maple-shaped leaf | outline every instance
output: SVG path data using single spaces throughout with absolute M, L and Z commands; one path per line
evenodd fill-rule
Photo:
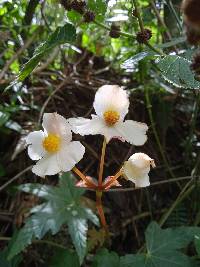
M 88 208 L 81 203 L 81 197 L 84 192 L 84 190 L 75 187 L 72 177 L 68 174 L 63 174 L 60 178 L 59 185 L 54 187 L 40 184 L 25 184 L 20 186 L 19 189 L 25 192 L 33 194 L 44 199 L 43 203 L 31 209 L 30 213 L 32 214 L 26 221 L 24 227 L 15 234 L 11 241 L 8 258 L 10 259 L 24 249 L 27 245 L 31 244 L 33 240 L 37 238 L 40 239 L 49 231 L 54 235 L 58 232 L 63 224 L 67 224 L 74 245 L 78 255 L 81 264 L 86 253 L 87 242 L 88 219 L 98 226 L 99 222 L 97 216 Z

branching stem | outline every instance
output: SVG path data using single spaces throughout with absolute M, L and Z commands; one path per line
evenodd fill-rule
M 74 167 L 73 170 L 85 183 L 88 187 L 89 185 L 89 188 L 95 189 L 96 187 L 96 185 L 91 182 L 77 167 Z

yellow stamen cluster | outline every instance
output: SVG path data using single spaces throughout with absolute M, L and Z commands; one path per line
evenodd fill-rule
M 105 121 L 108 126 L 112 126 L 119 121 L 120 117 L 120 115 L 117 111 L 109 110 L 107 111 L 105 111 L 103 115 Z
M 54 134 L 49 134 L 43 141 L 43 146 L 45 150 L 51 153 L 53 153 L 57 152 L 60 148 L 60 144 L 61 142 L 60 137 Z

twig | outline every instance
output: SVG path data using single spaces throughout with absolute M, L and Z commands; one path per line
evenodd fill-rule
M 68 249 L 68 248 L 62 245 L 56 243 L 52 241 L 46 240 L 33 240 L 32 243 L 39 244 L 45 244 L 59 248 L 64 249 L 66 249 L 64 250 Z M 13 238 L 10 237 L 0 237 L 0 241 L 9 241 Z
M 10 66 L 24 51 L 25 50 L 29 47 L 34 40 L 38 32 L 38 30 L 36 30 L 34 34 L 30 37 L 20 49 L 15 53 L 14 54 L 6 63 L 4 67 L 0 73 L 0 80 L 2 79 L 8 70 Z
M 159 225 L 162 226 L 163 226 L 163 225 L 169 217 L 170 215 L 180 202 L 186 197 L 190 194 L 195 187 L 194 183 L 192 186 L 191 183 L 193 181 L 189 181 L 182 190 L 176 199 L 168 210 L 161 219 Z
M 102 28 L 103 28 L 109 31 L 112 29 L 108 26 L 95 20 L 94 23 Z M 128 37 L 134 39 L 135 39 L 135 36 L 131 34 L 125 32 L 119 31 L 120 35 L 123 36 Z
M 54 60 L 58 54 L 59 50 L 59 47 L 56 47 L 52 52 L 50 56 L 49 57 L 46 62 L 45 62 L 35 69 L 34 69 L 32 73 L 36 74 L 42 71 L 48 67 Z
M 150 187 L 159 185 L 164 184 L 176 182 L 190 179 L 193 180 L 195 178 L 199 178 L 200 176 L 192 177 L 194 176 L 184 176 L 186 177 L 181 177 L 169 179 L 163 180 L 156 182 L 150 184 Z M 142 188 L 117 188 L 115 189 L 111 189 L 107 191 L 104 191 L 108 193 L 111 192 L 124 192 L 133 191 L 141 189 Z
M 32 166 L 32 165 L 28 167 L 27 168 L 20 172 L 15 176 L 8 181 L 0 187 L 0 191 L 1 191 L 7 187 L 9 185 L 16 180 L 22 175 L 30 170 L 31 170 Z
M 141 15 L 141 11 L 140 8 L 137 4 L 137 0 L 133 0 L 133 2 L 135 10 L 136 16 L 137 16 L 140 28 L 141 31 L 144 32 L 144 26 L 140 13 Z
M 53 95 L 55 95 L 62 87 L 63 86 L 68 82 L 68 78 L 66 79 L 65 80 L 61 82 L 61 84 L 57 86 L 57 87 L 49 96 L 44 103 L 42 107 L 39 115 L 38 123 L 40 126 L 40 122 L 41 124 L 43 114 L 47 106 Z
M 150 5 L 151 5 L 153 10 L 154 10 L 156 16 L 161 25 L 165 28 L 165 32 L 167 36 L 169 39 L 170 41 L 172 38 L 171 33 L 169 32 L 167 27 L 164 21 L 160 15 L 160 13 L 159 13 L 157 8 L 156 7 L 155 2 L 152 0 L 150 1 Z
M 156 129 L 154 122 L 152 111 L 152 107 L 151 102 L 149 96 L 149 91 L 147 87 L 145 87 L 145 95 L 147 106 L 147 108 L 151 124 L 152 129 L 154 134 L 154 136 L 156 140 L 156 142 L 160 151 L 161 156 L 170 175 L 174 178 L 175 178 L 175 176 L 169 165 L 167 158 L 166 159 L 165 154 L 160 141 L 159 136 Z

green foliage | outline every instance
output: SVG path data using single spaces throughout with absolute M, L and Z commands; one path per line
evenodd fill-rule
M 147 122 L 149 117 L 151 122 L 149 134 L 150 146 L 143 148 L 158 160 L 155 172 L 155 182 L 160 177 L 169 177 L 167 164 L 159 156 L 159 141 L 154 138 L 157 134 L 164 152 L 168 153 L 169 167 L 174 173 L 174 177 L 184 177 L 196 173 L 199 168 L 198 152 L 199 154 L 198 139 L 199 103 L 198 92 L 191 89 L 200 89 L 200 82 L 196 78 L 190 68 L 195 49 L 188 49 L 186 37 L 180 23 L 181 16 L 177 10 L 181 1 L 158 1 L 136 0 L 144 26 L 152 31 L 152 37 L 148 43 L 139 45 L 136 40 L 137 32 L 141 30 L 136 17 L 132 15 L 134 1 L 86 0 L 86 9 L 95 12 L 95 23 L 84 23 L 83 15 L 73 10 L 66 11 L 59 0 L 40 1 L 36 0 L 3 0 L 0 4 L 0 70 L 8 64 L 8 68 L 0 82 L 1 91 L 13 80 L 13 76 L 18 75 L 16 80 L 8 87 L 14 89 L 3 95 L 0 107 L 0 116 L 1 146 L 6 147 L 11 142 L 11 151 L 23 132 L 21 125 L 27 129 L 36 121 L 42 106 L 46 112 L 52 112 L 53 107 L 67 116 L 70 108 L 71 114 L 88 113 L 87 103 L 78 105 L 80 96 L 89 101 L 94 90 L 87 91 L 88 87 L 97 88 L 103 83 L 117 83 L 125 87 L 126 91 L 131 90 L 135 113 L 128 116 L 142 117 Z M 191 197 L 191 205 L 179 205 L 171 214 L 164 224 L 168 228 L 163 230 L 155 223 L 151 223 L 146 231 L 143 253 L 120 256 L 115 252 L 110 252 L 106 249 L 100 250 L 94 258 L 92 254 L 96 247 L 101 247 L 104 241 L 104 235 L 99 231 L 101 238 L 97 237 L 91 250 L 87 243 L 88 220 L 98 226 L 98 219 L 92 211 L 81 204 L 82 190 L 76 188 L 67 174 L 61 176 L 59 186 L 50 186 L 38 184 L 24 184 L 18 187 L 21 191 L 35 195 L 42 199 L 40 205 L 32 208 L 23 228 L 15 232 L 9 245 L 8 251 L 0 253 L 0 267 L 17 267 L 22 259 L 18 254 L 29 245 L 49 234 L 54 235 L 59 232 L 62 226 L 66 226 L 76 252 L 66 249 L 57 249 L 55 255 L 50 260 L 48 267 L 79 267 L 89 249 L 86 265 L 94 267 L 186 267 L 195 266 L 192 257 L 187 256 L 187 245 L 195 239 L 196 256 L 200 258 L 200 232 L 198 227 L 183 227 L 194 222 L 199 223 L 198 216 L 193 216 L 198 209 L 198 200 Z M 162 193 L 164 198 L 169 193 L 175 197 L 177 192 L 175 186 L 167 193 L 166 183 L 160 193 L 156 186 L 152 188 L 152 200 L 155 205 L 146 210 L 147 204 L 141 203 L 138 213 L 153 213 L 159 209 L 166 210 L 168 201 L 159 199 Z M 0 177 L 12 175 L 21 165 L 17 160 L 9 165 L 9 171 L 5 168 L 12 152 L 1 149 L 2 161 L 0 165 Z M 115 39 L 110 37 L 109 33 L 112 22 L 120 27 L 120 37 Z M 29 23 L 25 21 L 29 3 L 38 2 Z M 70 77 L 66 84 L 67 90 L 56 90 L 66 77 Z M 49 62 L 53 49 L 60 45 L 58 55 Z M 32 72 L 42 60 L 45 67 L 41 72 Z M 24 45 L 34 35 L 36 39 L 23 51 Z M 14 141 L 10 142 L 5 134 L 10 133 L 10 129 L 16 131 L 11 133 Z M 4 236 L 11 235 L 10 228 L 4 227 Z M 145 96 L 151 100 L 145 106 L 145 100 L 142 91 L 145 87 Z M 118 161 L 111 159 L 110 171 Z M 54 93 L 48 103 L 44 102 L 49 94 Z M 125 208 L 123 219 L 130 216 L 129 208 L 127 214 Z M 157 14 L 151 4 L 156 2 Z M 143 227 L 139 227 L 138 235 L 142 234 Z M 194 246 L 189 255 L 195 254 Z M 141 217 L 145 225 L 148 219 Z M 6 182 L 7 177 L 3 177 L 2 183 Z M 32 73 L 32 79 L 25 79 Z M 1 208 L 9 207 L 7 202 Z M 159 210 L 155 218 L 161 214 Z M 8 198 L 13 200 L 10 193 Z M 116 218 L 113 214 L 114 225 Z M 163 20 L 166 25 L 161 26 Z M 184 160 L 185 153 L 188 159 Z M 112 243 L 113 250 L 116 245 Z
M 154 57 L 157 55 L 154 52 L 150 51 L 144 51 L 139 53 L 138 53 L 124 61 L 121 66 L 125 69 L 129 71 L 132 70 L 134 70 L 136 64 L 142 60 L 146 58 L 150 58 L 149 59 Z
M 51 267 L 67 267 L 65 266 L 79 267 L 79 260 L 76 253 L 74 252 L 69 251 L 64 249 L 57 249 L 53 257 L 52 257 L 48 266 Z
M 80 189 L 75 188 L 71 177 L 67 174 L 62 174 L 59 185 L 55 187 L 37 184 L 25 184 L 20 186 L 20 190 L 29 193 L 31 193 L 46 200 L 44 203 L 35 207 L 31 210 L 32 216 L 27 219 L 24 227 L 15 234 L 11 242 L 8 259 L 10 259 L 24 249 L 28 245 L 32 243 L 35 238 L 40 239 L 50 230 L 53 235 L 58 232 L 63 224 L 67 224 L 68 226 L 71 237 L 78 254 L 80 262 L 82 262 L 86 252 L 87 228 L 88 230 L 87 221 L 88 219 L 98 226 L 98 218 L 87 208 L 81 205 L 80 198 L 84 191 Z
M 185 267 L 192 267 L 193 262 L 191 258 L 180 252 L 180 249 L 187 247 L 189 243 L 193 241 L 195 236 L 200 232 L 200 227 L 186 227 L 168 228 L 163 230 L 159 227 L 157 223 L 153 222 L 148 226 L 145 236 L 146 242 L 146 246 L 147 254 L 138 254 L 126 255 L 120 258 L 117 254 L 113 252 L 108 252 L 106 249 L 102 250 L 96 255 L 92 266 L 95 267 L 111 266 L 118 267 L 131 267 L 135 266 L 140 267 L 176 267 L 180 266 Z
M 168 227 L 175 227 L 187 225 L 189 222 L 188 213 L 186 208 L 184 204 L 185 203 L 181 203 L 181 205 L 177 206 L 177 207 L 171 214 L 167 220 L 165 224 Z
M 195 238 L 195 247 L 199 257 L 200 257 L 200 235 L 196 235 Z
M 114 252 L 110 252 L 106 249 L 101 249 L 97 254 L 94 259 L 94 261 L 92 265 L 92 267 L 102 267 L 106 266 L 119 267 L 119 256 Z
M 49 53 L 50 53 L 53 48 L 59 45 L 66 43 L 70 43 L 76 40 L 76 32 L 75 27 L 71 24 L 67 23 L 63 26 L 57 28 L 54 33 L 51 34 L 46 41 L 39 46 L 35 51 L 33 56 L 24 66 L 21 72 L 19 73 L 18 78 L 19 81 L 23 81 L 34 69 L 38 64 L 43 57 Z
M 88 7 L 98 15 L 105 15 L 107 8 L 107 4 L 105 0 L 88 0 Z
M 168 55 L 163 58 L 158 59 L 158 66 L 161 71 L 163 78 L 174 85 L 174 86 L 193 89 L 199 89 L 200 87 L 200 82 L 195 79 L 195 77 L 190 68 L 191 60 L 184 56 L 174 55 Z
M 13 259 L 9 260 L 7 260 L 7 248 L 5 249 L 4 250 L 0 252 L 0 266 L 3 267 L 18 267 L 22 260 L 22 256 L 20 255 L 15 256 Z
M 4 128 L 3 127 L 19 132 L 21 132 L 22 129 L 20 125 L 16 122 L 11 119 L 11 112 L 6 108 L 4 108 L 4 107 L 0 105 L 0 128 Z

